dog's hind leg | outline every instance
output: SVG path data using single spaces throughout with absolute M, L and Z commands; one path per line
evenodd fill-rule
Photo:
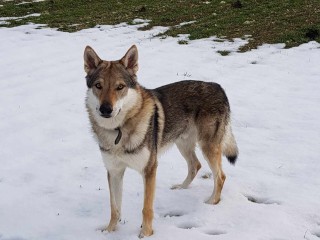
M 191 136 L 189 141 L 189 139 L 184 140 L 182 139 L 177 141 L 176 144 L 180 152 L 187 162 L 188 166 L 188 174 L 186 178 L 183 182 L 182 184 L 173 185 L 171 189 L 185 189 L 188 187 L 195 177 L 197 173 L 201 167 L 201 165 L 195 153 L 195 140 L 191 139 Z
M 214 190 L 212 194 L 206 203 L 211 204 L 217 204 L 220 200 L 221 193 L 226 177 L 222 169 L 222 149 L 221 144 L 215 145 L 211 143 L 207 142 L 203 142 L 200 144 L 204 155 L 214 176 Z
M 111 216 L 111 218 L 109 224 L 105 230 L 109 232 L 115 231 L 117 223 L 119 222 L 121 214 L 122 194 L 123 178 L 125 170 L 125 168 L 121 169 L 113 170 L 108 170 L 108 179 L 110 195 Z

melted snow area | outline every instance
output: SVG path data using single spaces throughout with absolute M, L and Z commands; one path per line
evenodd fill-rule
M 184 79 L 198 79 L 217 82 L 225 88 L 231 104 L 233 128 L 240 151 L 238 162 L 232 167 L 224 158 L 223 167 L 227 176 L 220 203 L 214 206 L 203 203 L 211 194 L 213 186 L 212 176 L 203 179 L 210 171 L 201 154 L 197 153 L 203 166 L 188 190 L 170 190 L 171 185 L 183 182 L 187 172 L 186 163 L 175 147 L 167 151 L 159 160 L 155 206 L 154 235 L 148 239 L 167 240 L 171 239 L 276 240 L 320 239 L 320 93 L 320 45 L 314 41 L 291 49 L 283 49 L 283 45 L 266 45 L 246 53 L 232 53 L 224 58 L 216 50 L 236 50 L 245 41 L 217 42 L 214 38 L 193 41 L 186 45 L 178 45 L 175 38 L 160 39 L 152 37 L 164 28 L 158 28 L 148 31 L 137 31 L 138 26 L 128 26 L 122 24 L 115 26 L 103 26 L 74 33 L 64 33 L 49 29 L 38 29 L 38 24 L 11 28 L 0 28 L 0 65 L 1 69 L 0 120 L 0 240 L 72 240 L 137 239 L 142 219 L 143 184 L 141 176 L 133 170 L 127 170 L 125 175 L 122 219 L 115 233 L 102 233 L 96 229 L 108 223 L 110 214 L 107 177 L 97 144 L 92 136 L 84 104 L 86 89 L 83 67 L 83 52 L 86 45 L 91 45 L 103 59 L 112 60 L 121 58 L 132 44 L 138 45 L 140 69 L 138 75 L 140 83 L 149 89 Z

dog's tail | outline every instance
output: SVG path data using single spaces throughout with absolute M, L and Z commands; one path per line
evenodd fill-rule
M 231 124 L 230 120 L 229 120 L 225 130 L 225 133 L 223 137 L 223 143 L 222 147 L 223 155 L 225 155 L 230 163 L 234 165 L 237 159 L 239 153 L 236 141 L 232 132 Z

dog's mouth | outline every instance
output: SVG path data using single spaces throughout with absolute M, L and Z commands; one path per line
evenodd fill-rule
M 100 112 L 100 116 L 104 118 L 111 118 L 113 116 L 110 114 L 101 114 Z

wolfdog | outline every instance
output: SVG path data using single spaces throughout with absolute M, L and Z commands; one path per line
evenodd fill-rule
M 175 143 L 180 152 L 187 162 L 188 168 L 188 174 L 182 184 L 174 185 L 173 189 L 188 187 L 201 167 L 200 163 L 195 153 L 196 143 L 200 147 L 213 173 L 214 179 L 214 189 L 206 204 L 217 204 L 220 200 L 221 191 L 226 177 L 221 166 L 222 154 L 226 156 L 230 163 L 235 164 L 238 154 L 238 149 L 232 132 L 230 120 L 230 108 L 226 94 L 220 85 L 212 82 L 192 81 L 182 81 L 163 86 L 155 89 L 146 89 L 137 82 L 138 60 L 138 50 L 134 44 L 119 61 L 103 61 L 90 46 L 86 47 L 84 53 L 84 65 L 87 87 L 86 105 L 90 121 L 100 149 L 103 161 L 107 171 L 110 195 L 111 217 L 109 224 L 105 229 L 110 232 L 115 230 L 121 214 L 123 175 L 127 167 L 137 170 L 142 175 L 144 184 L 144 204 L 142 212 L 143 220 L 139 237 L 149 236 L 153 234 L 152 222 L 153 218 L 153 205 L 155 193 L 156 171 L 158 163 L 157 156 L 164 149 Z

